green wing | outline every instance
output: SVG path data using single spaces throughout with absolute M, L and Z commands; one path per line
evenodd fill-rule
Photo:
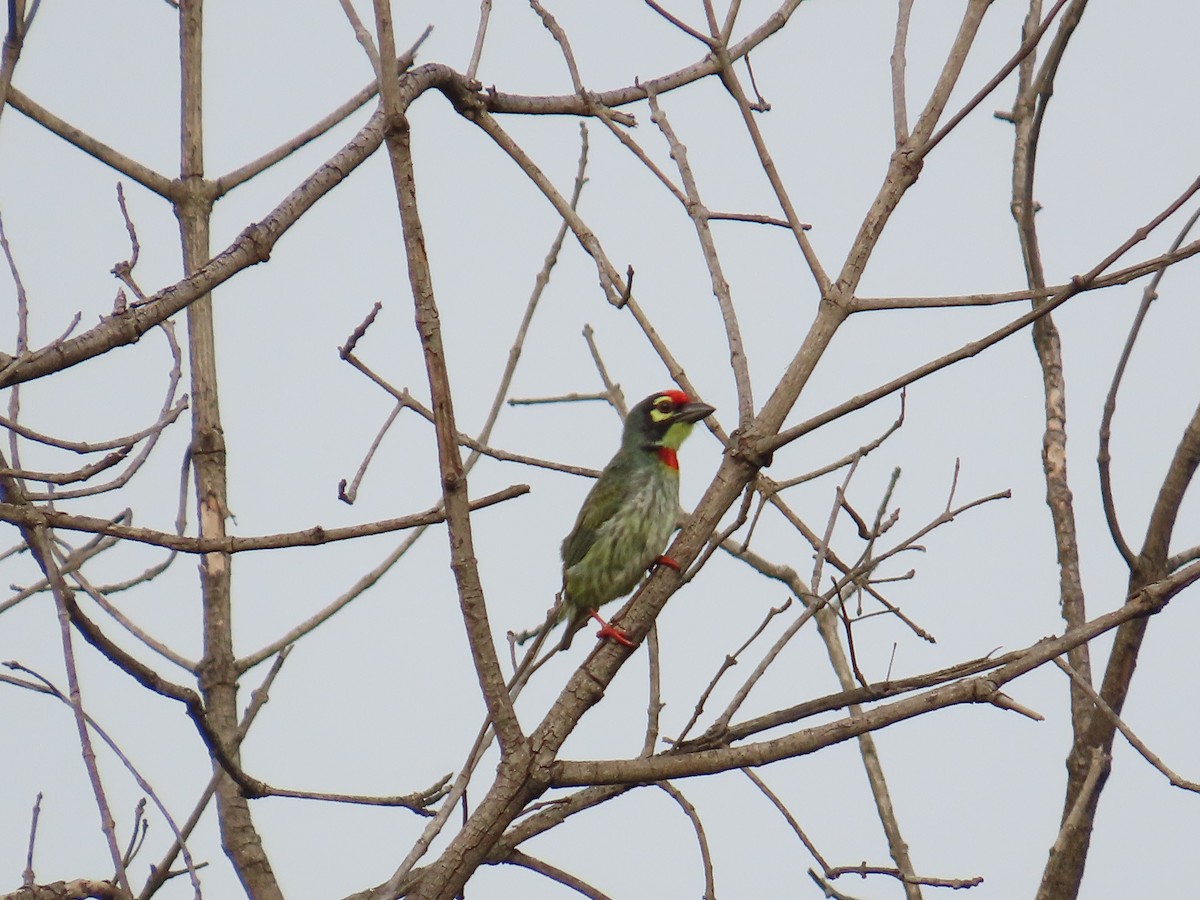
M 628 492 L 636 487 L 634 473 L 626 471 L 629 467 L 623 459 L 615 459 L 603 471 L 584 501 L 572 531 L 563 541 L 561 552 L 565 568 L 569 568 L 579 563 L 587 554 L 594 544 L 604 523 L 615 515 L 623 505 Z

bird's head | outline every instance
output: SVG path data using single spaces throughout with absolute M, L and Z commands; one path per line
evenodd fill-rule
M 716 411 L 713 406 L 700 402 L 692 401 L 686 393 L 678 390 L 666 390 L 649 396 L 632 408 L 626 418 L 623 443 L 628 446 L 677 450 L 691 432 L 695 423 Z

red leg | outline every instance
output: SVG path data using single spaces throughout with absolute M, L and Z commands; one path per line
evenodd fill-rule
M 660 565 L 665 566 L 678 572 L 682 569 L 679 564 L 671 558 L 665 555 L 660 555 L 655 561 L 655 565 Z
M 597 633 L 597 638 L 609 638 L 627 647 L 635 647 L 636 645 L 623 630 L 607 622 L 600 616 L 596 610 L 591 610 L 588 614 L 603 626 Z

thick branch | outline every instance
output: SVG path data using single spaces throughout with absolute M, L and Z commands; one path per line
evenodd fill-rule
M 444 503 L 451 550 L 450 564 L 457 582 L 460 604 L 480 685 L 503 752 L 510 752 L 524 740 L 497 657 L 473 548 L 467 484 L 460 455 L 444 346 L 418 205 L 408 123 L 404 115 L 404 98 L 396 81 L 394 44 L 388 3 L 376 0 L 376 21 L 383 70 L 381 92 L 389 126 L 386 138 L 402 225 L 417 327 L 423 348 L 432 401 Z

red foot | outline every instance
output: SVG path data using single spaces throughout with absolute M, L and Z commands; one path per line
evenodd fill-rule
M 609 638 L 627 647 L 633 648 L 637 645 L 630 640 L 627 634 L 619 628 L 608 623 L 600 616 L 596 610 L 591 610 L 589 615 L 593 618 L 602 626 L 596 634 L 597 638 Z
M 671 558 L 665 555 L 660 555 L 655 561 L 655 565 L 660 565 L 665 566 L 678 572 L 682 569 L 679 564 Z

